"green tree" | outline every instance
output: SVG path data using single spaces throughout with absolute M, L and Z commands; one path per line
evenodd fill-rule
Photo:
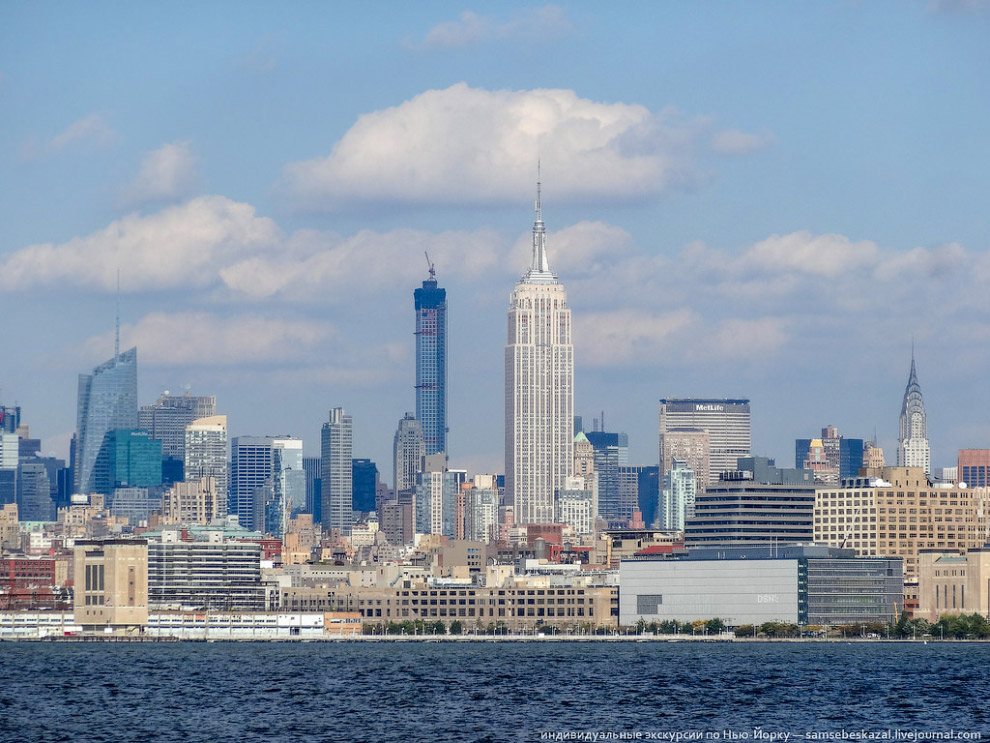
M 734 629 L 734 633 L 736 637 L 753 637 L 756 633 L 756 628 L 750 624 L 738 626 Z
M 463 623 L 459 620 L 455 620 L 451 622 L 449 629 L 450 634 L 454 635 L 458 635 L 462 634 L 463 630 Z
M 708 634 L 718 634 L 722 632 L 726 629 L 726 624 L 721 618 L 712 618 L 706 623 L 706 627 Z

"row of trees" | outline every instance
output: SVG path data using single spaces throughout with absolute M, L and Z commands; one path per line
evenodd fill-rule
M 990 639 L 990 620 L 979 614 L 942 616 L 935 624 L 923 619 L 910 619 L 907 612 L 902 612 L 897 622 L 884 623 L 879 621 L 826 627 L 816 626 L 801 626 L 791 623 L 771 621 L 760 624 L 735 626 L 732 631 L 736 637 L 790 638 L 803 636 L 915 638 Z M 633 627 L 604 627 L 584 624 L 577 628 L 578 633 L 588 635 L 679 635 L 703 636 L 720 634 L 728 629 L 724 619 L 713 619 L 679 622 L 675 620 L 648 622 L 642 619 Z M 363 633 L 371 635 L 458 635 L 468 632 L 491 635 L 507 635 L 512 633 L 503 621 L 468 627 L 462 621 L 455 619 L 448 625 L 441 620 L 431 621 L 412 620 L 363 625 Z M 561 628 L 545 624 L 536 626 L 534 631 L 547 635 L 563 634 Z M 576 631 L 569 627 L 568 632 L 573 635 Z

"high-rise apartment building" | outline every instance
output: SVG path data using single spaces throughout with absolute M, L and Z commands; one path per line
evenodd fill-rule
M 401 492 L 411 491 L 416 486 L 416 475 L 420 468 L 423 456 L 427 453 L 422 425 L 412 413 L 407 413 L 400 421 L 395 434 L 393 444 L 393 483 L 396 496 Z
M 112 489 L 110 456 L 106 444 L 107 434 L 114 429 L 136 429 L 138 424 L 137 393 L 137 350 L 133 348 L 122 353 L 116 352 L 112 359 L 95 368 L 91 375 L 79 374 L 77 410 L 76 458 L 73 464 L 76 492 L 109 494 Z
M 574 360 L 571 333 L 571 315 L 563 285 L 549 268 L 546 246 L 546 234 L 541 211 L 540 190 L 538 184 L 531 267 L 515 287 L 510 300 L 506 354 L 505 421 L 506 499 L 513 504 L 516 524 L 551 523 L 556 517 L 555 492 L 563 487 L 573 467 L 573 435 Z
M 328 534 L 332 529 L 338 530 L 342 536 L 350 536 L 353 520 L 353 506 L 352 434 L 353 422 L 351 416 L 339 407 L 330 410 L 328 421 L 323 424 L 321 435 L 322 480 L 321 478 L 322 523 L 323 531 Z
M 214 415 L 194 420 L 185 427 L 184 460 L 185 482 L 197 482 L 206 477 L 212 477 L 217 506 L 222 516 L 226 514 L 228 490 L 228 446 L 227 415 Z
M 699 429 L 708 432 L 709 451 L 708 483 L 698 479 L 699 490 L 708 484 L 718 482 L 721 473 L 735 471 L 738 458 L 749 456 L 751 447 L 751 424 L 749 399 L 679 399 L 665 398 L 660 400 L 659 408 L 660 458 L 662 468 L 664 462 L 665 438 L 677 429 Z M 687 457 L 677 457 L 688 459 L 689 464 L 695 464 Z
M 931 474 L 929 441 L 927 435 L 927 421 L 921 389 L 917 378 L 913 352 L 908 383 L 905 390 L 899 422 L 899 432 L 897 454 L 897 467 L 922 467 L 926 474 Z
M 149 432 L 151 438 L 162 442 L 162 455 L 166 458 L 185 460 L 186 427 L 196 420 L 216 415 L 216 396 L 192 396 L 188 392 L 180 396 L 171 396 L 167 390 L 152 405 L 141 407 L 138 414 L 140 428 Z
M 416 417 L 422 425 L 426 454 L 447 453 L 447 319 L 446 290 L 438 286 L 434 267 L 431 262 L 428 280 L 423 281 L 422 287 L 414 290 L 416 350 Z

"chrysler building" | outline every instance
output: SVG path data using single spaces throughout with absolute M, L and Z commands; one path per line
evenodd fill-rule
M 926 473 L 930 475 L 930 451 L 927 430 L 926 415 L 921 391 L 916 373 L 913 350 L 908 384 L 905 391 L 899 423 L 899 434 L 897 452 L 897 467 L 922 467 Z

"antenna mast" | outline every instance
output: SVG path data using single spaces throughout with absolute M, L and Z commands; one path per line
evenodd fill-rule
M 117 274 L 116 309 L 115 334 L 115 339 L 114 360 L 119 359 L 120 335 L 120 271 L 118 267 Z

